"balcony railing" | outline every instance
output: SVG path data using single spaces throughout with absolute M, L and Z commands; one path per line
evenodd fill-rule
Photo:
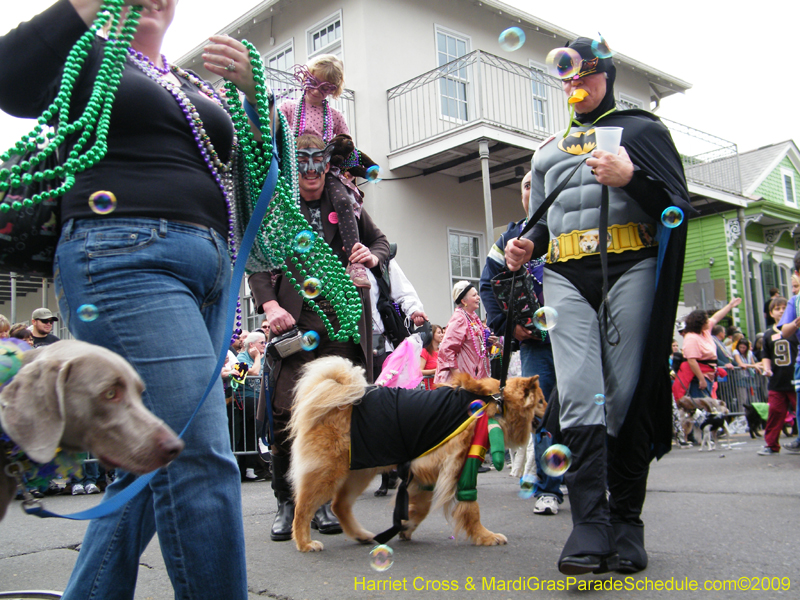
M 705 186 L 726 192 L 741 194 L 741 185 L 738 148 L 736 144 L 727 140 L 670 120 L 662 118 L 663 122 L 669 129 L 675 144 L 681 156 L 687 180 Z
M 566 104 L 562 98 L 561 84 L 559 80 L 539 71 L 478 50 L 473 52 L 388 90 L 390 151 L 407 148 L 468 127 L 478 122 L 486 123 L 534 138 L 544 139 L 552 132 L 565 128 L 568 122 Z
M 568 115 L 560 80 L 538 70 L 518 64 L 479 50 L 459 58 L 388 90 L 390 151 L 394 152 L 456 133 L 478 122 L 486 123 L 536 139 L 542 139 L 567 127 Z M 682 158 L 688 181 L 726 192 L 741 193 L 741 185 L 737 144 L 667 119 L 662 119 L 669 129 Z

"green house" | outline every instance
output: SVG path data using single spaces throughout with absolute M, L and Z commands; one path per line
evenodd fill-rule
M 790 297 L 794 254 L 800 249 L 800 153 L 794 141 L 789 140 L 746 152 L 707 160 L 684 160 L 693 205 L 699 210 L 700 216 L 690 219 L 688 226 L 687 250 L 683 278 L 679 316 L 701 307 L 711 310 L 722 306 L 735 296 L 742 297 L 744 301 L 733 313 L 732 320 L 751 339 L 766 328 L 763 309 L 771 287 L 777 287 L 783 297 Z M 714 184 L 722 179 L 720 173 L 725 173 L 726 189 Z

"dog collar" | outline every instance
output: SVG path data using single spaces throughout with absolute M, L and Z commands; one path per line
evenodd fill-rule
M 46 487 L 52 479 L 72 477 L 83 478 L 83 460 L 87 457 L 87 453 L 70 453 L 58 449 L 55 457 L 47 463 L 39 463 L 30 459 L 24 451 L 5 433 L 0 431 L 0 444 L 8 462 L 6 466 L 6 474 L 15 478 L 22 489 Z

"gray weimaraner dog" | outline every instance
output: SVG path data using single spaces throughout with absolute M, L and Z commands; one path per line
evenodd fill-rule
M 3 430 L 35 462 L 46 463 L 52 460 L 59 448 L 69 452 L 89 451 L 108 467 L 143 474 L 166 465 L 178 456 L 184 444 L 165 423 L 150 412 L 142 403 L 141 394 L 144 389 L 143 381 L 126 360 L 107 349 L 79 341 L 66 340 L 28 352 L 23 355 L 23 365 L 13 379 L 0 393 L 0 424 Z M 4 517 L 7 507 L 15 493 L 15 480 L 4 471 L 7 461 L 5 452 L 0 451 L 0 520 Z

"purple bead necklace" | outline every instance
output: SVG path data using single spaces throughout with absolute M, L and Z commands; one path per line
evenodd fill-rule
M 128 52 L 139 61 L 147 64 L 162 75 L 167 75 L 170 71 L 170 66 L 165 56 L 161 53 L 161 57 L 164 67 L 159 67 L 146 56 L 144 54 L 129 47 Z
M 226 184 L 223 178 L 230 168 L 221 161 L 206 131 L 202 120 L 195 106 L 180 86 L 161 76 L 170 72 L 192 84 L 213 101 L 224 108 L 222 101 L 213 89 L 198 77 L 174 65 L 170 65 L 162 54 L 165 70 L 160 69 L 147 57 L 129 47 L 128 51 L 133 63 L 146 75 L 159 85 L 172 94 L 185 116 L 202 157 L 224 197 L 228 216 L 228 239 L 232 260 L 236 261 L 237 255 L 235 244 L 232 201 L 229 192 L 229 184 Z M 241 302 L 237 302 L 236 333 L 241 333 Z

